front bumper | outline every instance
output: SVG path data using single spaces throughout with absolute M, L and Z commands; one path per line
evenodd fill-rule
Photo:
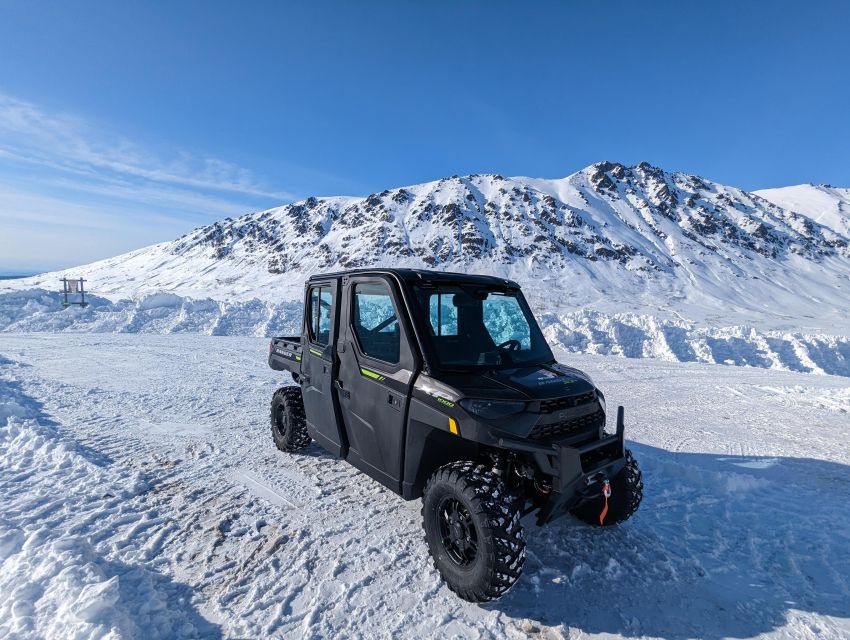
M 498 443 L 504 448 L 523 451 L 532 454 L 541 472 L 552 478 L 552 493 L 538 511 L 537 524 L 542 525 L 567 513 L 578 504 L 601 493 L 603 480 L 613 478 L 625 465 L 624 432 L 624 410 L 618 406 L 616 433 L 581 446 L 541 445 L 503 439 Z

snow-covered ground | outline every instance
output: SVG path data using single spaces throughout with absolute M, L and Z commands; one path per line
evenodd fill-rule
M 529 553 L 521 583 L 502 600 L 481 607 L 458 600 L 438 579 L 423 543 L 418 502 L 407 503 L 313 445 L 303 455 L 287 456 L 272 447 L 267 424 L 268 399 L 284 378 L 266 366 L 266 342 L 258 338 L 91 334 L 2 334 L 0 340 L 0 637 L 332 637 L 399 638 L 722 637 L 845 638 L 850 636 L 850 382 L 843 377 L 749 368 L 561 353 L 562 360 L 591 372 L 610 400 L 627 406 L 627 435 L 645 473 L 646 497 L 636 517 L 616 530 L 596 530 L 567 518 L 540 530 L 528 522 Z

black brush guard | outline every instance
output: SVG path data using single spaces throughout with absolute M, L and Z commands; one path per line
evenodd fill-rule
M 536 445 L 527 442 L 501 438 L 498 446 L 511 450 L 522 451 L 532 455 L 542 473 L 552 478 L 552 494 L 539 510 L 537 516 L 537 525 L 543 525 L 565 514 L 582 502 L 601 494 L 603 481 L 616 476 L 625 465 L 624 430 L 624 407 L 618 406 L 616 433 L 580 446 Z

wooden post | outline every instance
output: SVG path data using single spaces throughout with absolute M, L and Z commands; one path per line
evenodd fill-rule
M 70 279 L 64 277 L 60 280 L 63 284 L 63 308 L 66 308 L 72 305 L 80 305 L 82 309 L 88 305 L 85 299 L 84 278 Z M 68 295 L 78 293 L 80 294 L 80 301 L 78 302 L 69 301 Z

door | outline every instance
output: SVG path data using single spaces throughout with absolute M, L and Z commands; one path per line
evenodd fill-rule
M 410 342 L 411 331 L 394 282 L 388 277 L 352 277 L 344 279 L 344 305 L 339 354 L 340 364 L 338 390 L 341 410 L 349 442 L 348 461 L 399 494 L 401 489 L 406 413 L 413 373 L 416 369 L 417 358 Z
M 302 336 L 302 360 L 301 364 L 302 392 L 308 431 L 317 442 L 332 454 L 341 457 L 345 455 L 346 440 L 339 419 L 338 401 L 332 389 L 336 366 L 333 347 L 338 324 L 338 280 L 308 284 Z

